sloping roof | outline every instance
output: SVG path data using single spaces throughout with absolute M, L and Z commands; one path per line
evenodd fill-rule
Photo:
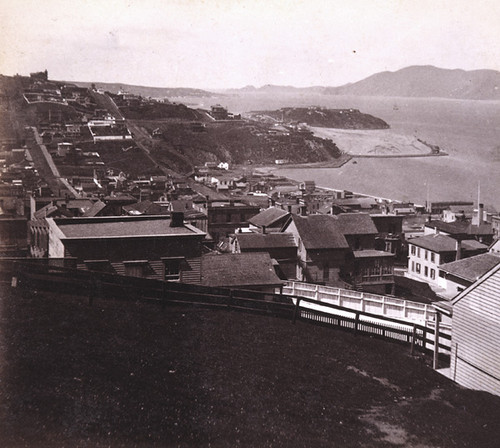
M 500 264 L 498 264 L 487 272 L 480 278 L 467 288 L 463 291 L 456 297 L 452 300 L 452 304 L 454 305 L 465 297 L 470 293 L 476 288 L 486 282 L 494 283 L 498 283 L 500 276 Z M 498 291 L 497 287 L 492 291 Z
M 475 281 L 495 266 L 500 263 L 500 255 L 495 255 L 491 253 L 486 253 L 444 264 L 440 266 L 440 270 L 446 271 L 446 272 L 474 283 Z
M 409 243 L 422 248 L 430 250 L 434 252 L 452 252 L 456 251 L 457 244 L 457 240 L 449 236 L 441 234 L 434 234 L 413 238 L 408 240 Z M 464 240 L 462 243 L 462 250 L 478 250 L 482 249 L 487 250 L 487 246 L 480 243 L 474 240 Z
M 170 227 L 171 219 L 140 219 L 128 217 L 119 217 L 111 219 L 95 218 L 74 218 L 63 222 L 54 221 L 57 226 L 65 237 L 77 239 L 87 238 L 146 237 L 158 236 L 195 234 L 199 233 L 204 235 L 204 233 L 190 226 L 174 227 Z
M 376 227 L 371 218 L 369 214 L 363 213 L 344 213 L 333 216 L 337 221 L 337 228 L 341 231 L 343 235 L 364 235 L 377 234 L 378 232 Z
M 292 219 L 295 224 L 301 239 L 306 249 L 347 249 L 349 246 L 344 236 L 336 226 L 337 221 L 332 215 L 310 215 L 306 217 L 302 217 L 297 215 L 292 215 Z
M 57 205 L 50 203 L 38 210 L 34 214 L 34 218 L 37 219 L 45 218 L 55 216 L 73 217 L 75 215 L 68 208 L 63 206 Z
M 256 252 L 254 253 L 228 254 L 206 254 L 202 256 L 202 285 L 215 287 L 274 286 L 282 285 L 283 281 L 279 279 L 274 270 L 271 259 L 267 253 Z
M 289 233 L 275 233 L 265 234 L 249 232 L 247 233 L 236 234 L 239 245 L 242 250 L 248 250 L 280 248 L 297 247 L 293 235 Z
M 271 208 L 266 209 L 249 219 L 249 222 L 254 225 L 260 227 L 264 226 L 267 227 L 272 227 L 276 223 L 283 222 L 283 221 L 289 213 L 282 209 L 274 207 L 269 207 Z
M 95 202 L 92 206 L 83 213 L 83 217 L 94 217 L 98 215 L 106 206 L 107 205 L 103 202 L 99 200 L 100 201 Z
M 491 235 L 494 233 L 491 224 L 485 223 L 478 226 L 477 225 L 473 225 L 468 221 L 456 221 L 449 223 L 444 222 L 439 220 L 433 220 L 425 224 L 426 227 L 439 230 L 440 231 L 454 235 L 460 234 L 473 235 Z
M 166 214 L 166 211 L 159 205 L 149 200 L 145 200 L 134 204 L 128 205 L 123 206 L 123 210 L 127 213 L 131 215 L 159 215 Z

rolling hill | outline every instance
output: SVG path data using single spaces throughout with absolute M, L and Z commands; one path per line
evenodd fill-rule
M 315 94 L 338 95 L 368 96 L 407 97 L 435 97 L 459 99 L 484 100 L 500 100 L 500 72 L 493 70 L 481 70 L 467 71 L 459 69 L 443 69 L 428 65 L 426 66 L 410 66 L 394 72 L 388 71 L 377 73 L 357 82 L 335 87 L 326 87 L 316 86 L 299 88 L 291 86 L 266 85 L 261 87 L 247 86 L 240 89 L 227 90 L 226 93 L 239 94 L 257 93 L 262 94 Z
M 420 97 L 438 97 L 462 99 L 489 100 L 500 100 L 500 72 L 492 70 L 481 70 L 467 71 L 458 69 L 452 70 L 439 68 L 431 66 L 412 66 L 393 72 L 384 72 L 378 73 L 358 82 L 338 87 L 331 87 L 324 90 L 324 94 L 347 95 L 381 96 Z

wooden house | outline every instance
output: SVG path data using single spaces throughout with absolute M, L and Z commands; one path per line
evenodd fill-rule
M 103 271 L 116 274 L 200 284 L 201 280 L 201 265 L 202 243 L 206 234 L 193 226 L 184 224 L 184 217 L 182 213 L 174 213 L 171 219 L 167 219 L 163 216 L 134 216 L 58 219 L 48 218 L 48 258 L 69 259 L 78 269 Z
M 486 391 L 500 396 L 500 353 L 498 349 L 500 345 L 500 263 L 494 267 L 456 297 L 452 302 L 452 337 L 451 341 L 452 349 L 451 353 L 450 374 L 451 378 L 459 384 L 468 388 Z
M 291 215 L 287 224 L 283 227 L 283 231 L 293 234 L 298 248 L 297 254 L 298 258 L 296 278 L 301 281 L 337 286 L 342 283 L 340 279 L 340 273 L 346 262 L 346 258 L 350 252 L 350 248 L 344 236 L 337 227 L 335 217 L 328 215 L 312 215 L 304 217 L 296 215 Z
M 260 252 L 258 253 L 247 253 L 219 254 L 211 253 L 202 255 L 202 285 L 213 287 L 220 287 L 257 290 L 271 293 L 278 292 L 284 283 L 276 274 L 272 261 L 268 254 Z
M 278 263 L 280 273 L 283 278 L 288 279 L 295 279 L 296 274 L 297 256 L 297 246 L 294 237 L 291 233 L 264 233 L 246 232 L 244 233 L 237 233 L 230 238 L 231 244 L 231 252 L 236 253 L 248 253 L 265 252 Z
M 449 236 L 441 234 L 432 234 L 415 238 L 408 240 L 409 251 L 407 276 L 416 280 L 423 281 L 440 288 L 438 277 L 439 268 L 442 264 L 449 263 L 456 260 L 484 253 L 488 250 L 488 247 L 474 240 L 456 240 Z

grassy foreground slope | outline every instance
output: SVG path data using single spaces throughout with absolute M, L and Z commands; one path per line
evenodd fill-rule
M 139 304 L 97 300 L 91 308 L 85 300 L 45 293 L 23 295 L 6 287 L 0 293 L 0 446 L 11 447 L 137 447 L 234 447 L 375 447 L 398 446 L 427 447 L 496 447 L 500 434 L 500 398 L 460 388 L 430 369 L 424 357 L 410 357 L 408 347 L 300 322 L 293 326 L 290 321 L 228 311 L 176 307 L 163 310 L 152 304 Z

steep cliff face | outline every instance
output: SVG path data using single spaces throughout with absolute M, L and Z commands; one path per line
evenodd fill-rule
M 284 108 L 273 111 L 265 111 L 253 112 L 252 115 L 266 116 L 276 120 L 283 121 L 283 123 L 305 123 L 310 126 L 346 129 L 386 129 L 390 127 L 384 120 L 361 112 L 357 109 L 329 109 L 317 107 L 310 107 L 306 108 Z

